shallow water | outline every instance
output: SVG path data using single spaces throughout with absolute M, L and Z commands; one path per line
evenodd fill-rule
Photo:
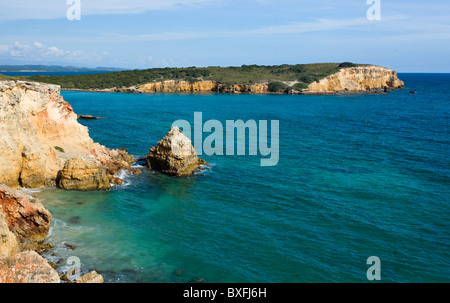
M 450 75 L 400 74 L 408 89 L 383 95 L 334 96 L 153 94 L 145 95 L 112 93 L 62 92 L 77 114 L 89 114 L 107 118 L 99 120 L 81 122 L 89 127 L 91 136 L 95 141 L 112 148 L 125 148 L 135 155 L 143 155 L 165 135 L 174 120 L 183 119 L 193 122 L 194 112 L 203 112 L 203 120 L 216 119 L 225 124 L 225 120 L 280 120 L 280 161 L 276 167 L 260 167 L 260 156 L 201 156 L 213 165 L 192 178 L 179 179 L 153 174 L 145 168 L 141 176 L 125 176 L 125 184 L 109 191 L 84 193 L 47 189 L 36 194 L 52 213 L 54 219 L 48 240 L 57 247 L 45 256 L 53 261 L 74 256 L 80 257 L 83 272 L 94 269 L 102 273 L 106 282 L 188 282 L 197 277 L 212 282 L 366 282 L 367 257 L 378 256 L 381 260 L 382 282 L 448 282 L 450 274 L 450 213 L 449 206 L 450 164 L 449 149 Z M 75 245 L 75 251 L 65 247 L 65 242 Z M 416 89 L 418 94 L 408 95 L 409 89 Z

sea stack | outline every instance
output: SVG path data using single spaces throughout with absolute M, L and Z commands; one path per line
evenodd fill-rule
M 183 177 L 189 177 L 202 165 L 208 165 L 204 160 L 198 158 L 197 154 L 190 140 L 182 133 L 178 127 L 172 127 L 168 134 L 155 146 L 151 148 L 146 160 L 149 168 L 170 176 Z

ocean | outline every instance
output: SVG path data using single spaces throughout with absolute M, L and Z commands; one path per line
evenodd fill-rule
M 99 116 L 106 119 L 79 121 L 88 127 L 94 140 L 110 148 L 126 148 L 134 156 L 144 156 L 169 130 L 174 121 L 181 119 L 193 122 L 195 112 L 202 112 L 204 121 L 215 119 L 225 124 L 225 120 L 279 120 L 279 161 L 276 166 L 260 167 L 261 156 L 200 156 L 212 165 L 190 178 L 180 179 L 154 174 L 144 167 L 140 176 L 123 175 L 125 183 L 106 192 L 73 192 L 50 188 L 33 192 L 54 215 L 48 241 L 56 247 L 44 256 L 49 260 L 60 263 L 59 271 L 67 270 L 69 256 L 80 259 L 82 274 L 94 269 L 102 274 L 106 282 L 201 282 L 234 283 L 367 282 L 368 258 L 374 255 L 380 259 L 381 282 L 449 282 L 450 273 L 450 74 L 398 74 L 408 88 L 383 95 L 351 95 L 329 96 L 196 94 L 135 94 L 62 91 L 62 95 L 78 113 Z M 75 245 L 75 250 L 66 247 L 65 243 Z M 417 94 L 407 94 L 415 89 Z
M 85 71 L 81 72 L 77 71 L 61 71 L 57 72 L 53 71 L 1 71 L 0 69 L 0 74 L 2 74 L 6 76 L 35 76 L 39 75 L 50 76 L 59 76 L 72 75 L 89 74 L 106 73 L 110 73 L 113 71 L 104 71 L 100 70 L 92 71 Z

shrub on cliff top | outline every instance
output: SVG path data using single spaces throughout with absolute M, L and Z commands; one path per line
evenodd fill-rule
M 289 86 L 282 82 L 272 82 L 270 83 L 269 84 L 269 91 L 272 92 L 279 92 L 283 91 Z
M 353 63 L 349 62 L 344 62 L 340 64 L 339 65 L 340 69 L 341 68 L 356 67 L 357 65 Z

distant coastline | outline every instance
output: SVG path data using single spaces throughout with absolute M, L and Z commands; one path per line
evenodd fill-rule
M 286 94 L 321 95 L 359 93 L 386 93 L 392 90 L 404 88 L 404 83 L 397 76 L 397 72 L 388 68 L 372 65 L 356 64 L 348 62 L 342 63 L 324 63 L 272 66 L 244 65 L 240 67 L 172 68 L 109 72 L 99 70 L 73 74 L 59 75 L 52 71 L 50 75 L 20 75 L 16 77 L 7 77 L 0 75 L 0 79 L 11 80 L 19 80 L 59 85 L 64 90 L 99 92 L 143 93 L 219 93 L 242 94 Z

